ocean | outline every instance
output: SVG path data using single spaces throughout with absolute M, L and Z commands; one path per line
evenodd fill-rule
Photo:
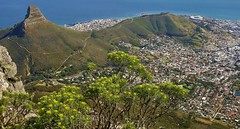
M 0 29 L 12 26 L 17 23 L 23 20 L 25 16 L 27 9 L 28 5 L 31 4 L 38 6 L 47 19 L 60 25 L 69 24 L 80 22 L 88 21 L 96 19 L 113 18 L 120 18 L 133 17 L 142 14 L 154 13 L 169 12 L 177 14 L 198 15 L 220 19 L 231 20 L 240 20 L 240 0 L 0 0 Z

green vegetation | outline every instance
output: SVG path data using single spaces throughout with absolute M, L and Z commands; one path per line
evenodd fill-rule
M 34 104 L 31 100 L 29 94 L 27 93 L 23 93 L 13 92 L 11 93 L 7 91 L 3 91 L 2 93 L 2 97 L 0 100 L 0 127 L 3 129 L 16 128 L 23 127 L 26 123 L 27 119 L 28 121 L 27 115 L 29 115 L 31 114 L 33 110 L 32 108 Z
M 191 34 L 200 33 L 196 31 L 196 25 L 186 18 L 167 13 L 163 14 L 157 15 L 147 15 L 140 17 L 129 19 L 128 19 L 113 27 L 95 32 L 95 33 L 99 39 L 104 40 L 107 42 L 115 42 L 121 40 L 128 42 L 131 42 L 133 45 L 138 46 L 139 44 L 138 42 L 139 38 L 149 38 L 154 36 L 155 35 L 166 35 L 177 38 L 183 38 L 188 39 L 193 35 Z
M 120 76 L 126 76 L 127 81 L 131 83 L 132 83 L 137 79 L 135 78 L 140 77 L 142 83 L 143 82 L 149 82 L 153 79 L 151 73 L 141 64 L 139 59 L 135 56 L 129 55 L 122 51 L 117 51 L 108 54 L 108 59 L 113 68 L 112 70 L 117 74 Z M 126 74 L 128 70 L 128 72 L 130 73 Z
M 90 70 L 95 70 L 97 67 L 98 66 L 94 63 L 93 62 L 89 62 L 87 65 L 87 69 Z
M 89 110 L 89 106 L 87 105 L 83 96 L 82 94 L 81 96 L 80 88 L 79 88 L 72 86 L 66 86 L 68 87 L 64 87 L 58 92 L 54 92 L 47 96 L 43 96 L 37 104 L 37 111 L 38 117 L 32 119 L 30 125 L 34 128 L 48 128 L 65 129 L 86 128 L 90 120 L 90 118 L 88 114 Z
M 32 117 L 26 122 L 25 118 L 20 125 L 18 121 L 14 121 L 9 125 L 5 123 L 4 128 L 19 128 L 36 129 L 34 128 L 45 129 L 83 128 L 87 129 L 90 128 L 107 129 L 121 127 L 127 129 L 150 128 L 148 129 L 162 128 L 192 128 L 197 129 L 197 126 L 209 128 L 216 128 L 229 127 L 216 122 L 208 123 L 209 121 L 204 123 L 195 118 L 193 114 L 189 113 L 176 112 L 179 106 L 187 96 L 189 91 L 179 86 L 169 82 L 158 84 L 154 84 L 151 82 L 152 78 L 151 73 L 142 65 L 137 57 L 129 55 L 121 51 L 117 51 L 108 54 L 108 60 L 113 73 L 107 77 L 101 77 L 86 87 L 64 86 L 58 91 L 52 92 L 45 96 L 41 97 L 35 108 L 36 117 Z M 19 105 L 23 105 L 20 109 L 29 113 L 33 104 L 29 99 L 29 94 L 24 94 L 21 98 L 21 94 L 4 92 L 4 97 L 0 100 L 1 104 L 1 111 L 4 111 L 3 115 L 8 114 L 8 118 L 15 115 L 9 114 Z M 26 116 L 25 112 L 19 112 L 19 118 L 16 120 L 20 120 Z M 96 65 L 90 62 L 89 66 L 94 66 L 94 70 Z M 12 108 L 8 107 L 13 104 Z
M 93 60 L 101 64 L 105 63 L 104 59 L 107 53 L 108 49 L 111 49 L 110 45 L 106 45 L 101 42 L 94 41 L 94 43 L 90 43 L 91 39 L 84 41 L 90 36 L 90 32 L 82 33 L 65 28 L 56 25 L 50 22 L 45 22 L 36 24 L 29 27 L 24 30 L 24 36 L 18 36 L 18 30 L 14 29 L 11 30 L 11 35 L 9 35 L 5 38 L 0 41 L 0 44 L 6 47 L 14 61 L 18 67 L 18 73 L 27 76 L 28 72 L 33 73 L 41 71 L 47 71 L 51 69 L 57 70 L 59 68 L 59 70 L 70 64 L 75 68 L 80 69 L 84 63 L 89 60 Z M 86 42 L 91 44 L 83 50 L 84 46 Z M 80 52 L 81 49 L 84 52 Z M 21 27 L 17 29 L 22 29 Z M 62 65 L 63 63 L 63 67 L 60 67 Z
M 182 89 L 175 85 L 168 83 L 162 84 L 158 86 L 157 85 L 145 84 L 135 86 L 131 88 L 128 84 L 127 80 L 119 78 L 116 74 L 115 76 L 108 78 L 105 77 L 98 80 L 97 82 L 90 85 L 87 91 L 87 96 L 88 102 L 90 106 L 97 115 L 93 118 L 96 118 L 93 124 L 97 124 L 93 127 L 100 128 L 111 128 L 117 126 L 116 123 L 129 123 L 133 124 L 135 128 L 140 128 L 145 127 L 149 128 L 153 127 L 158 120 L 162 115 L 166 114 L 176 108 L 176 104 L 179 103 L 171 99 L 173 99 L 181 101 L 186 95 L 186 90 Z M 170 93 L 168 89 L 176 89 L 176 91 Z
M 0 41 L 2 38 L 6 38 L 5 37 L 9 32 L 11 29 L 12 28 L 8 28 L 4 29 L 1 29 L 0 32 Z
M 62 70 L 64 66 L 73 65 L 74 68 L 81 70 L 86 62 L 95 62 L 100 66 L 106 64 L 107 53 L 113 49 L 112 44 L 119 41 L 126 41 L 131 43 L 135 46 L 141 46 L 139 43 L 139 38 L 150 38 L 156 35 L 168 35 L 182 42 L 189 42 L 192 37 L 196 37 L 196 44 L 201 44 L 201 38 L 199 34 L 202 29 L 186 18 L 167 13 L 164 14 L 156 15 L 148 15 L 125 20 L 113 27 L 97 31 L 87 32 L 78 32 L 58 26 L 50 22 L 45 22 L 33 25 L 27 28 L 23 32 L 22 24 L 20 23 L 13 28 L 0 31 L 0 38 L 4 38 L 0 42 L 0 44 L 6 47 L 14 61 L 18 67 L 18 73 L 22 75 L 28 75 L 29 73 L 33 73 L 41 71 L 48 71 L 49 69 Z M 6 35 L 8 31 L 9 35 Z

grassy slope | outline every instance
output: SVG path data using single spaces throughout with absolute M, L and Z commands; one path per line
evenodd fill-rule
M 160 34 L 165 34 L 170 36 L 187 38 L 191 36 L 195 31 L 196 25 L 189 21 L 188 19 L 170 14 L 163 14 L 161 15 L 148 15 L 131 19 L 124 20 L 124 21 L 113 27 L 105 29 L 99 31 L 87 32 L 78 32 L 61 27 L 49 22 L 42 23 L 31 26 L 25 30 L 26 33 L 21 37 L 15 35 L 19 33 L 19 27 L 14 31 L 15 37 L 14 35 L 10 36 L 10 40 L 5 38 L 0 41 L 0 45 L 6 46 L 8 50 L 14 61 L 17 63 L 19 71 L 22 75 L 27 70 L 27 66 L 31 68 L 31 72 L 42 70 L 53 69 L 57 69 L 67 57 L 73 54 L 65 64 L 72 64 L 76 67 L 80 68 L 86 61 L 93 61 L 99 64 L 104 64 L 105 62 L 107 52 L 112 49 L 111 43 L 121 40 L 125 40 L 137 45 L 140 37 L 149 37 L 149 35 Z M 17 43 L 26 48 L 31 52 L 29 53 L 24 49 L 17 45 Z M 81 50 L 81 53 L 77 53 L 75 52 Z M 0 34 L 7 32 L 0 31 Z
M 165 14 L 161 15 L 148 15 L 131 19 L 126 20 L 119 24 L 111 28 L 106 29 L 96 32 L 96 37 L 110 42 L 117 41 L 120 39 L 135 42 L 137 42 L 139 37 L 148 37 L 148 35 L 155 34 L 159 35 L 160 34 L 178 37 L 187 37 L 191 35 L 195 31 L 196 27 L 196 25 L 192 23 L 192 22 L 185 18 L 170 14 Z
M 0 30 L 0 39 L 6 35 L 10 30 L 12 28 L 5 28 L 7 29 Z
M 8 49 L 11 56 L 18 66 L 19 72 L 23 73 L 26 69 L 27 65 L 30 66 L 32 71 L 44 70 L 53 68 L 54 69 L 58 68 L 67 57 L 73 54 L 75 55 L 67 61 L 67 64 L 72 64 L 77 67 L 81 67 L 80 64 L 87 60 L 95 60 L 99 63 L 104 63 L 104 58 L 106 54 L 109 47 L 104 44 L 100 42 L 94 42 L 86 49 L 81 53 L 77 53 L 77 50 L 82 50 L 85 44 L 85 40 L 89 35 L 91 33 L 82 33 L 61 27 L 54 24 L 50 22 L 43 22 L 45 23 L 38 24 L 31 26 L 25 30 L 26 34 L 22 37 L 12 35 L 7 38 L 2 39 L 0 44 L 4 46 Z M 97 55 L 94 53 L 103 53 Z M 94 48 L 94 51 L 89 50 Z
M 232 129 L 233 127 L 227 123 L 220 121 L 217 120 L 211 121 L 207 119 L 203 118 L 195 117 L 197 118 L 189 118 L 188 114 L 181 111 L 177 111 L 177 112 L 172 113 L 172 115 L 166 116 L 162 116 L 164 117 L 160 118 L 158 123 L 156 124 L 159 125 L 165 129 Z M 152 128 L 154 129 L 154 127 Z
M 106 29 L 98 31 L 81 33 L 63 28 L 49 22 L 43 24 L 30 27 L 24 37 L 11 36 L 11 41 L 6 38 L 1 40 L 0 44 L 8 48 L 8 50 L 14 61 L 18 64 L 18 68 L 22 70 L 26 69 L 26 64 L 31 66 L 33 71 L 44 69 L 56 68 L 70 55 L 78 50 L 84 51 L 75 55 L 67 61 L 67 64 L 73 64 L 76 66 L 80 66 L 80 64 L 90 60 L 95 61 L 98 63 L 104 63 L 107 51 L 111 48 L 111 43 L 116 41 L 123 40 L 132 42 L 137 44 L 140 37 L 147 37 L 152 34 L 164 34 L 172 36 L 188 38 L 192 36 L 192 33 L 195 33 L 196 25 L 184 18 L 169 14 L 159 15 L 144 16 L 126 20 L 116 26 Z M 168 129 L 175 129 L 179 128 L 183 129 L 187 128 L 194 129 L 226 129 L 231 127 L 213 121 L 211 124 L 207 124 L 201 121 L 197 120 L 190 121 L 186 116 L 177 114 L 171 117 L 164 117 L 160 119 L 159 124 Z M 52 91 L 61 87 L 61 86 L 52 87 L 50 86 L 36 86 L 34 87 L 28 87 L 28 91 L 32 90 L 40 92 L 40 96 Z M 26 47 L 31 53 L 25 52 L 27 51 L 20 47 L 15 43 L 18 42 L 22 46 Z M 0 38 L 10 30 L 2 30 L 0 33 Z M 86 47 L 82 50 L 86 43 L 87 43 Z M 45 54 L 50 53 L 52 54 Z

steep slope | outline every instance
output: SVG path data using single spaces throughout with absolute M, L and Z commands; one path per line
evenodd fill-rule
M 196 32 L 196 25 L 186 18 L 167 13 L 156 15 L 148 15 L 125 20 L 113 27 L 97 31 L 85 32 L 77 32 L 57 25 L 47 20 L 36 6 L 31 5 L 28 9 L 28 13 L 23 21 L 17 24 L 12 28 L 0 31 L 0 44 L 6 47 L 13 59 L 17 64 L 19 69 L 19 73 L 23 75 L 27 75 L 43 70 L 49 70 L 56 71 L 65 66 L 71 65 L 77 69 L 82 68 L 87 61 L 92 61 L 101 65 L 105 63 L 107 52 L 112 50 L 112 44 L 121 40 L 128 41 L 136 45 L 138 45 L 139 38 L 147 38 L 156 35 L 167 35 L 176 38 L 188 38 Z
M 187 38 L 194 34 L 197 27 L 197 25 L 196 25 L 188 19 L 184 17 L 178 16 L 172 14 L 166 13 L 162 13 L 164 14 L 148 15 L 147 15 L 130 19 L 126 20 L 119 24 L 111 28 L 110 28 L 96 32 L 96 37 L 99 38 L 104 39 L 108 41 L 116 41 L 120 39 L 123 40 L 129 40 L 133 42 L 137 42 L 139 38 L 147 38 L 152 35 L 166 35 L 178 38 L 182 38 L 183 37 Z
M 23 83 L 17 78 L 15 76 L 17 72 L 17 68 L 16 65 L 12 60 L 8 53 L 7 49 L 1 46 L 0 47 L 0 99 L 2 96 L 2 92 L 3 90 L 14 91 L 21 92 L 25 92 L 23 85 Z
M 83 50 L 85 43 L 85 39 L 88 38 L 89 33 L 81 33 L 68 29 L 58 26 L 52 23 L 45 19 L 45 18 L 35 6 L 30 6 L 27 14 L 25 19 L 20 23 L 16 25 L 4 36 L 0 42 L 0 44 L 6 47 L 10 51 L 10 55 L 14 58 L 13 59 L 17 64 L 19 68 L 19 72 L 24 75 L 28 75 L 29 73 L 41 70 L 56 69 L 60 67 L 64 63 L 71 64 L 81 68 L 81 64 L 87 60 L 92 60 L 93 58 L 92 54 L 97 53 L 102 53 L 100 56 L 106 53 L 107 48 L 101 48 L 102 45 L 97 44 L 98 49 L 81 53 L 79 50 Z M 103 57 L 97 58 L 95 59 L 100 63 L 104 63 Z M 68 56 L 72 58 L 68 61 Z M 96 44 L 91 45 L 96 47 Z

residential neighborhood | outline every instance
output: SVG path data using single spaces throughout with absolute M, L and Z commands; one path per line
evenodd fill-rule
M 182 86 L 191 90 L 191 94 L 188 100 L 181 107 L 183 111 L 196 111 L 196 114 L 205 117 L 212 119 L 219 119 L 224 121 L 239 122 L 240 116 L 240 100 L 239 89 L 233 85 L 240 74 L 239 67 L 240 67 L 238 63 L 240 59 L 240 22 L 236 22 L 207 18 L 191 19 L 197 24 L 201 24 L 209 27 L 212 33 L 205 33 L 209 39 L 201 47 L 201 49 L 195 49 L 188 45 L 181 44 L 177 41 L 166 35 L 161 35 L 148 39 L 141 39 L 138 46 L 134 46 L 130 43 L 123 41 L 117 42 L 117 46 L 125 50 L 134 55 L 137 55 L 153 74 L 154 78 L 154 82 L 167 82 L 172 81 Z M 96 30 L 112 26 L 121 21 L 106 20 L 110 22 L 101 22 L 94 21 L 89 23 L 77 24 L 71 28 L 80 31 Z M 85 72 L 84 74 L 64 78 L 59 81 L 67 80 L 69 82 L 76 84 L 83 83 L 87 84 L 89 80 L 93 81 L 97 79 L 92 76 L 88 76 Z M 86 29 L 81 29 L 82 27 Z
M 78 23 L 71 25 L 66 25 L 66 27 L 71 29 L 76 30 L 81 32 L 86 31 L 98 30 L 106 28 L 111 27 L 119 23 L 125 19 L 100 19 L 98 20 L 93 20 L 88 22 Z

